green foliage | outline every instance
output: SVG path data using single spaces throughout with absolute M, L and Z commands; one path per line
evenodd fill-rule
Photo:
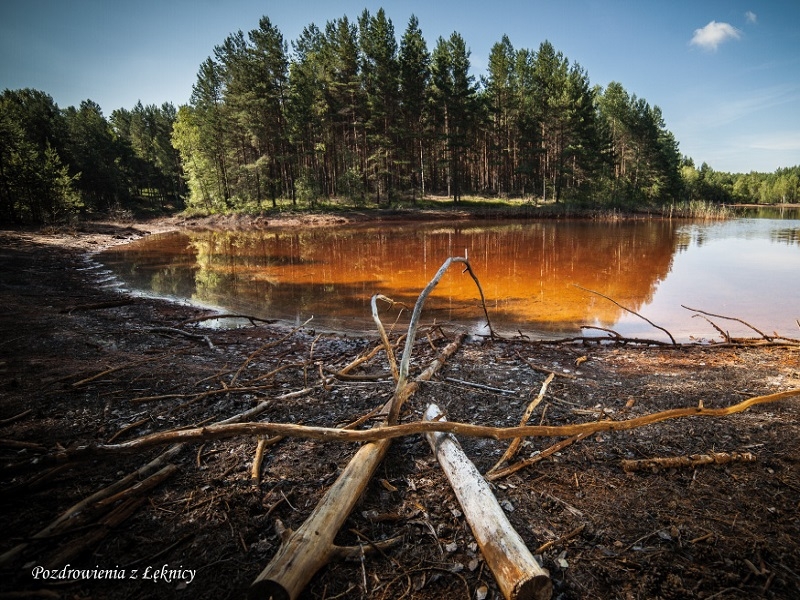
M 60 110 L 49 95 L 39 91 L 24 89 L 14 91 L 6 90 L 0 97 L 0 221 L 38 223 L 69 220 L 81 212 L 127 209 L 134 207 L 136 198 L 146 194 L 160 199 L 163 206 L 167 197 L 176 198 L 180 190 L 180 163 L 170 140 L 175 111 L 169 104 L 161 108 L 137 106 L 133 111 L 117 111 L 111 121 L 106 120 L 97 104 L 87 99 L 78 106 Z
M 70 169 L 62 157 L 69 155 L 64 147 L 66 121 L 50 96 L 35 90 L 26 89 L 15 91 L 6 90 L 0 97 L 0 222 L 50 222 L 70 219 L 83 205 L 77 190 L 78 173 L 71 174 Z
M 339 195 L 351 201 L 357 207 L 361 207 L 365 205 L 365 191 L 363 183 L 363 175 L 354 168 L 350 168 L 337 179 L 337 190 L 339 190 Z
M 169 104 L 115 110 L 108 121 L 91 100 L 61 111 L 46 94 L 32 90 L 5 91 L 0 102 L 0 221 L 35 221 L 66 217 L 77 212 L 140 207 L 165 211 L 183 198 L 188 211 L 211 213 L 279 209 L 282 203 L 335 206 L 338 198 L 361 207 L 371 198 L 379 205 L 431 195 L 446 196 L 457 202 L 471 196 L 624 209 L 689 206 L 694 202 L 798 202 L 800 167 L 770 173 L 722 174 L 681 157 L 674 136 L 667 128 L 660 110 L 613 81 L 605 89 L 590 84 L 588 73 L 545 40 L 535 49 L 515 48 L 506 36 L 491 48 L 486 75 L 477 79 L 472 71 L 469 47 L 458 31 L 438 40 L 430 53 L 417 18 L 412 15 L 398 43 L 392 21 L 381 8 L 374 15 L 365 10 L 354 23 L 346 15 L 318 27 L 311 23 L 290 45 L 266 16 L 252 31 L 231 33 L 200 66 L 189 104 L 177 110 Z

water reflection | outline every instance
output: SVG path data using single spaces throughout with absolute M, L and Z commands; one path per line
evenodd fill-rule
M 583 325 L 611 328 L 631 322 L 630 316 L 615 304 L 585 289 L 596 291 L 635 311 L 653 305 L 656 292 L 672 271 L 674 258 L 731 236 L 724 228 L 680 225 L 666 220 L 631 223 L 555 222 L 434 224 L 400 223 L 391 225 L 297 230 L 191 232 L 155 236 L 110 250 L 101 257 L 129 286 L 161 295 L 181 297 L 247 314 L 299 323 L 314 315 L 315 327 L 348 332 L 374 331 L 369 304 L 370 297 L 378 292 L 410 306 L 447 257 L 467 255 L 484 289 L 494 326 L 503 331 L 574 333 Z M 485 331 L 477 290 L 471 278 L 454 265 L 430 297 L 425 312 L 426 321 L 457 321 L 478 332 Z M 797 246 L 797 226 L 769 230 L 744 226 L 739 241 L 754 237 Z

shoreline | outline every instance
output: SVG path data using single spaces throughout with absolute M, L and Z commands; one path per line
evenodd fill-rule
M 41 539 L 32 537 L 72 506 L 140 468 L 164 449 L 54 464 L 67 448 L 131 441 L 145 435 L 221 421 L 260 405 L 266 422 L 340 427 L 363 419 L 391 397 L 392 377 L 381 351 L 340 379 L 330 376 L 358 357 L 368 355 L 378 342 L 260 324 L 232 330 L 198 329 L 195 322 L 209 311 L 104 289 L 84 266 L 87 253 L 177 226 L 172 220 L 83 225 L 84 231 L 0 232 L 0 398 L 3 438 L 17 445 L 0 446 L 2 462 L 0 521 L 7 533 L 0 554 L 26 542 L 17 559 L 3 566 L 4 590 L 31 595 L 43 589 L 24 564 L 72 565 L 105 568 L 136 563 L 143 569 L 174 563 L 197 572 L 188 589 L 197 600 L 245 596 L 248 588 L 281 547 L 283 530 L 299 528 L 356 450 L 351 444 L 288 437 L 275 442 L 265 453 L 258 480 L 251 476 L 257 442 L 251 435 L 186 443 L 185 451 L 171 458 L 171 476 L 150 488 L 134 486 L 131 513 L 100 540 L 82 545 L 86 533 L 117 505 L 98 503 L 74 529 Z M 529 549 L 550 572 L 556 597 L 709 597 L 750 573 L 746 560 L 771 572 L 771 598 L 794 598 L 797 583 L 779 567 L 800 573 L 800 521 L 796 519 L 797 457 L 800 453 L 800 404 L 792 399 L 724 418 L 674 420 L 628 432 L 600 432 L 544 458 L 553 440 L 526 438 L 518 459 L 543 458 L 497 481 L 493 490 Z M 506 340 L 472 340 L 446 361 L 439 376 L 419 387 L 402 414 L 403 423 L 419 420 L 431 401 L 447 409 L 448 420 L 501 427 L 516 425 L 538 392 L 544 396 L 530 423 L 575 424 L 601 419 L 624 420 L 674 408 L 727 406 L 749 396 L 800 388 L 800 350 L 775 347 L 680 347 L 544 345 Z M 341 544 L 358 546 L 364 540 L 403 539 L 401 544 L 358 561 L 330 563 L 313 577 L 303 596 L 317 598 L 352 595 L 352 583 L 365 577 L 373 585 L 361 595 L 370 600 L 401 600 L 406 586 L 392 586 L 409 569 L 459 574 L 419 587 L 415 600 L 435 600 L 482 588 L 496 598 L 501 594 L 474 543 L 458 503 L 424 439 L 410 435 L 395 442 L 340 533 Z M 620 465 L 631 457 L 690 456 L 710 452 L 754 452 L 756 462 L 627 474 Z M 138 581 L 97 580 L 60 583 L 61 596 L 125 600 L 155 591 Z M 484 474 L 507 450 L 507 442 L 458 436 L 466 454 Z M 444 331 L 430 331 L 414 348 L 411 373 L 418 374 L 453 340 L 444 323 Z M 741 588 L 748 595 L 758 596 L 766 578 L 749 576 Z M 180 600 L 187 591 L 163 586 L 157 595 Z M 747 528 L 734 525 L 746 509 Z M 687 547 L 698 560 L 686 562 Z

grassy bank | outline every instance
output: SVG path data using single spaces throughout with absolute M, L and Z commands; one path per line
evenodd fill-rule
M 395 202 L 389 205 L 366 205 L 356 206 L 336 200 L 331 200 L 309 204 L 294 204 L 289 200 L 278 200 L 275 206 L 257 205 L 247 206 L 216 214 L 221 217 L 231 216 L 275 218 L 321 214 L 359 220 L 395 218 L 422 219 L 458 218 L 463 219 L 586 219 L 604 221 L 615 221 L 654 218 L 697 219 L 726 219 L 735 216 L 734 210 L 727 206 L 706 202 L 694 201 L 660 206 L 616 205 L 612 206 L 573 202 L 535 202 L 530 200 L 465 197 L 457 203 L 448 198 L 427 196 L 424 200 Z M 198 218 L 214 216 L 201 211 L 184 211 L 181 215 L 187 218 Z

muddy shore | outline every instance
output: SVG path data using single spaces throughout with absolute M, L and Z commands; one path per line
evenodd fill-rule
M 166 447 L 80 460 L 55 460 L 77 446 L 132 440 L 147 434 L 220 421 L 265 403 L 259 421 L 341 427 L 357 420 L 391 398 L 393 383 L 383 351 L 343 378 L 329 376 L 378 344 L 378 337 L 356 339 L 254 322 L 235 331 L 203 328 L 207 310 L 123 294 L 99 282 L 89 259 L 93 252 L 152 233 L 187 227 L 336 226 L 354 217 L 320 215 L 277 222 L 245 218 L 188 221 L 179 217 L 145 222 L 91 222 L 70 229 L 0 230 L 0 431 L 2 522 L 0 598 L 244 598 L 251 583 L 277 552 L 284 531 L 299 528 L 355 452 L 356 444 L 287 437 L 268 447 L 256 481 L 251 474 L 258 439 L 245 436 L 189 444 L 169 460 L 171 467 L 151 489 L 88 504 L 64 525 L 39 536 L 61 513 L 155 459 Z M 554 599 L 800 598 L 800 396 L 725 417 L 677 419 L 626 431 L 596 433 L 491 484 L 513 527 L 552 577 Z M 418 421 L 430 401 L 446 409 L 449 420 L 501 427 L 517 425 L 550 372 L 555 373 L 529 423 L 559 425 L 634 418 L 672 408 L 730 406 L 748 398 L 800 388 L 800 347 L 764 344 L 681 346 L 539 344 L 508 340 L 469 339 L 408 402 L 401 422 Z M 423 437 L 409 436 L 397 440 L 337 537 L 337 544 L 367 548 L 364 558 L 332 562 L 313 576 L 302 599 L 501 598 L 500 591 L 473 538 L 463 512 Z M 751 454 L 754 460 L 625 472 L 622 460 L 686 457 L 710 453 Z M 429 330 L 415 346 L 412 374 L 420 373 L 459 332 L 446 326 Z M 508 442 L 463 437 L 463 449 L 483 474 L 490 470 L 508 447 Z M 564 438 L 528 438 L 513 461 L 532 458 Z M 43 572 L 58 573 L 67 565 L 88 570 L 70 577 L 43 579 Z M 400 543 L 369 553 L 370 543 L 397 538 Z M 119 577 L 99 578 L 97 570 L 114 571 Z

